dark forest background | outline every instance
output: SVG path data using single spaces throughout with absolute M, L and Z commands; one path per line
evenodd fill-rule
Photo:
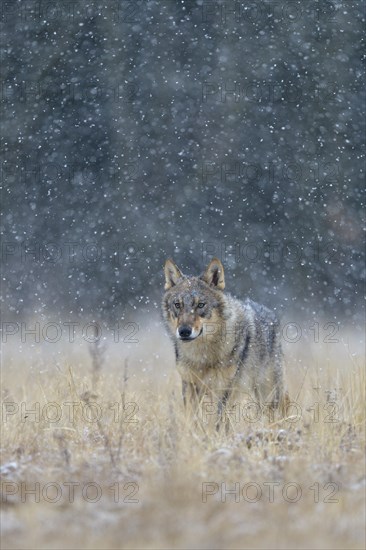
M 364 179 L 364 79 L 361 38 L 364 22 L 364 4 L 357 1 L 278 1 L 212 2 L 196 0 L 122 1 L 68 2 L 15 1 L 2 3 L 1 41 L 2 69 L 1 81 L 2 129 L 1 141 L 2 223 L 2 294 L 4 319 L 47 313 L 117 318 L 127 311 L 155 311 L 163 286 L 162 265 L 171 256 L 187 273 L 199 273 L 212 256 L 220 257 L 226 268 L 227 287 L 238 296 L 248 295 L 278 309 L 354 320 L 361 309 L 364 269 L 362 218 Z

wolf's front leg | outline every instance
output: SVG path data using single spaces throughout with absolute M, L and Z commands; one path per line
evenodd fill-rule
M 194 383 L 186 381 L 187 380 L 182 380 L 182 393 L 184 405 L 186 412 L 191 415 L 196 415 L 198 411 L 200 403 L 201 396 L 200 392 L 198 388 Z
M 217 413 L 216 431 L 219 431 L 223 427 L 226 434 L 228 434 L 230 430 L 230 423 L 229 416 L 226 411 L 226 407 L 228 400 L 230 396 L 230 390 L 228 389 L 223 392 L 221 397 L 218 402 Z

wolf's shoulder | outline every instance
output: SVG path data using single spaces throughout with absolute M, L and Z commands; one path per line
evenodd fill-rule
M 248 298 L 241 300 L 233 297 L 232 295 L 228 294 L 227 297 L 227 306 L 232 310 L 240 311 L 245 318 L 258 321 L 267 323 L 276 324 L 279 322 L 279 318 L 275 312 L 269 308 Z
M 245 317 L 251 318 L 255 326 L 257 331 L 263 331 L 271 330 L 270 327 L 273 327 L 277 331 L 280 324 L 279 318 L 275 312 L 262 304 L 255 302 L 248 297 L 243 303 Z
M 279 319 L 277 315 L 274 311 L 267 307 L 250 299 L 251 298 L 247 298 L 242 302 L 243 306 L 246 311 L 250 311 L 251 313 L 257 320 L 273 324 L 279 324 Z

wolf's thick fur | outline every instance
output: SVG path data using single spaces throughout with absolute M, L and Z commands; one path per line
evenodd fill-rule
M 185 276 L 171 260 L 167 260 L 165 266 L 165 292 L 162 305 L 164 319 L 175 348 L 177 367 L 182 379 L 183 398 L 185 403 L 198 404 L 204 395 L 208 395 L 211 401 L 217 403 L 219 415 L 228 401 L 233 402 L 248 400 L 263 403 L 270 403 L 273 407 L 284 406 L 288 394 L 284 391 L 282 357 L 278 318 L 272 311 L 248 299 L 244 303 L 223 292 L 225 287 L 224 270 L 221 262 L 215 258 L 210 263 L 204 273 L 198 277 Z

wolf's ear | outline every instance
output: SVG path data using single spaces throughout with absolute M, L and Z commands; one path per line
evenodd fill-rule
M 176 285 L 178 281 L 184 277 L 182 273 L 179 269 L 171 259 L 167 259 L 165 263 L 164 269 L 165 277 L 165 287 L 164 285 L 165 290 L 169 290 L 172 287 Z
M 203 280 L 208 284 L 217 288 L 223 291 L 225 287 L 224 270 L 223 266 L 220 260 L 214 257 L 209 264 L 201 278 Z

